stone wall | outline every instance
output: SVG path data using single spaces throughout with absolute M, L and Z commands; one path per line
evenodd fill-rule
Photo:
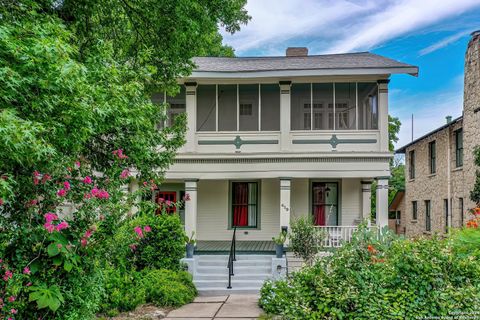
M 464 101 L 464 142 L 465 154 L 464 158 L 465 184 L 469 186 L 473 186 L 475 181 L 475 172 L 477 169 L 474 164 L 473 152 L 476 146 L 480 146 L 480 31 L 472 32 L 472 37 L 469 43 L 465 57 Z M 471 208 L 475 204 L 469 200 L 466 204 Z

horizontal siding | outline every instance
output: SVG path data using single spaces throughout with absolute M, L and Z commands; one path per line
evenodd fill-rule
M 361 182 L 359 179 L 343 179 L 341 186 L 342 191 L 341 196 L 341 216 L 339 224 L 347 226 L 356 225 L 360 222 L 361 218 L 362 205 Z
M 198 183 L 197 240 L 231 240 L 233 231 L 228 229 L 228 215 L 230 214 L 229 201 L 229 180 L 200 180 Z M 279 233 L 279 179 L 262 179 L 260 185 L 260 230 L 237 230 L 237 240 L 270 240 Z
M 230 240 L 232 236 L 232 230 L 228 230 L 228 217 L 230 213 L 229 202 L 229 180 L 199 180 L 198 186 L 197 240 Z M 237 240 L 271 240 L 272 237 L 277 236 L 280 230 L 279 213 L 280 194 L 279 189 L 279 179 L 262 179 L 260 185 L 261 190 L 260 199 L 260 230 L 237 230 Z M 361 186 L 360 179 L 343 179 L 339 185 L 341 189 L 340 201 L 341 215 L 339 222 L 343 225 L 356 225 L 361 217 Z M 291 190 L 291 220 L 308 215 L 312 212 L 309 207 L 310 179 L 292 179 Z

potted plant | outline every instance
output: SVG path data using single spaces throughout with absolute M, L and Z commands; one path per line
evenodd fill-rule
M 287 234 L 286 232 L 282 231 L 279 235 L 278 237 L 273 237 L 272 239 L 276 246 L 275 245 L 276 251 L 276 257 L 278 258 L 282 258 L 283 256 L 284 248 L 284 244 L 286 240 Z
M 189 258 L 193 258 L 195 244 L 196 242 L 195 238 L 194 240 L 195 233 L 193 230 L 192 233 L 190 237 L 186 236 L 185 235 L 186 247 L 186 257 Z

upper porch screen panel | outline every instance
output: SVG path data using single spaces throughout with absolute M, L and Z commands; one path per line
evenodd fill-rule
M 216 85 L 199 85 L 197 88 L 197 131 L 216 131 Z
M 248 84 L 246 85 L 239 85 L 239 131 L 258 131 L 259 125 L 259 84 Z
M 237 131 L 237 85 L 218 85 L 218 131 Z
M 261 131 L 280 131 L 280 88 L 278 84 L 261 84 Z
M 379 114 L 378 105 L 378 87 L 376 83 L 358 83 L 358 111 L 359 119 L 358 123 L 359 129 L 376 130 L 378 129 L 378 118 Z

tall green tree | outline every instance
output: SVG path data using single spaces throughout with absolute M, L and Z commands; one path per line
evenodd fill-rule
M 58 16 L 75 35 L 79 48 L 80 59 L 86 59 L 91 53 L 95 52 L 98 39 L 111 42 L 115 61 L 129 63 L 135 66 L 151 66 L 150 84 L 165 86 L 169 89 L 175 88 L 176 78 L 188 75 L 192 69 L 193 65 L 190 59 L 197 55 L 233 55 L 232 47 L 222 46 L 222 38 L 218 32 L 219 26 L 231 33 L 238 31 L 250 18 L 245 9 L 246 0 L 102 0 L 66 0 L 60 1 L 42 0 L 37 2 L 40 10 Z

